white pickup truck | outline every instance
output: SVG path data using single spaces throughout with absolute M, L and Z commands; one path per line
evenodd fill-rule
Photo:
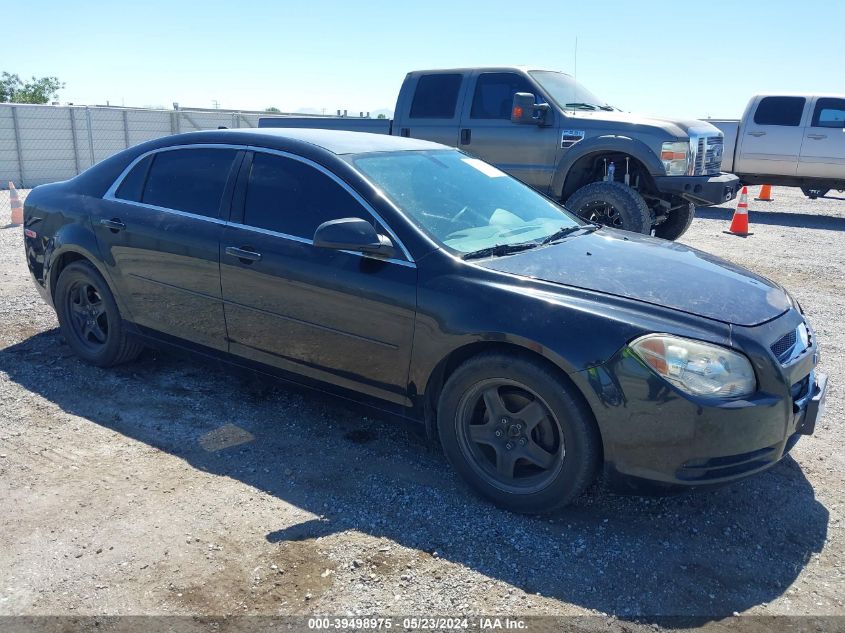
M 845 190 L 845 95 L 771 94 L 755 96 L 750 100 L 741 120 L 706 120 L 724 132 L 724 147 L 720 171 L 736 173 L 744 184 L 767 184 L 799 187 L 810 199 L 825 195 L 831 189 Z

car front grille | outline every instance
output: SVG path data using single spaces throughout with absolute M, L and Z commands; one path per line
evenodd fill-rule
M 676 474 L 680 480 L 692 482 L 704 482 L 725 477 L 744 474 L 765 467 L 780 458 L 779 443 L 774 445 L 745 453 L 700 460 L 689 460 L 680 467 Z
M 720 173 L 723 148 L 723 136 L 711 136 L 709 137 L 699 137 L 695 161 L 695 175 L 716 175 Z
M 792 330 L 783 336 L 771 345 L 771 350 L 777 359 L 782 362 L 788 358 L 797 340 L 797 330 Z

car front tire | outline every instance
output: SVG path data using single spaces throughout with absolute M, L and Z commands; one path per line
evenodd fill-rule
M 565 207 L 573 213 L 585 220 L 613 228 L 644 234 L 650 234 L 653 222 L 653 218 L 644 199 L 637 191 L 622 183 L 601 181 L 588 184 L 575 191 L 565 203 Z
M 600 463 L 600 438 L 591 413 L 578 394 L 552 368 L 518 355 L 492 353 L 475 356 L 457 368 L 445 384 L 438 405 L 438 432 L 445 454 L 456 471 L 478 492 L 498 505 L 515 512 L 538 514 L 550 512 L 568 504 L 585 490 L 594 479 Z
M 671 240 L 675 240 L 682 236 L 690 227 L 694 218 L 695 210 L 695 206 L 691 203 L 686 206 L 671 211 L 665 221 L 659 224 L 654 227 L 654 235 L 662 239 Z
M 86 261 L 75 261 L 61 271 L 56 286 L 54 301 L 61 330 L 65 339 L 76 355 L 88 363 L 101 367 L 118 365 L 135 359 L 143 349 L 143 345 L 128 336 L 114 297 L 103 277 L 91 263 Z

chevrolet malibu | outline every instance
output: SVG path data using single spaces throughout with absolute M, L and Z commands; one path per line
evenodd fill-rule
M 102 368 L 133 360 L 146 344 L 168 345 L 222 358 L 416 420 L 440 443 L 453 467 L 478 492 L 508 509 L 543 513 L 569 503 L 603 470 L 614 487 L 675 489 L 728 482 L 767 469 L 787 454 L 802 434 L 811 434 L 823 408 L 826 377 L 816 372 L 818 342 L 799 305 L 777 284 L 705 253 L 674 243 L 588 224 L 496 168 L 457 150 L 421 140 L 341 131 L 268 129 L 197 132 L 154 140 L 120 152 L 69 181 L 36 187 L 26 199 L 24 232 L 27 264 L 45 301 L 55 308 L 65 341 L 84 360 Z

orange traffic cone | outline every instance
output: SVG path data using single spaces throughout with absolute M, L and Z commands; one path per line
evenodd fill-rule
M 738 204 L 735 212 L 728 232 L 735 235 L 743 236 L 747 236 L 749 233 L 747 194 L 747 186 L 743 186 Z
M 762 185 L 762 186 L 758 196 L 754 200 L 761 201 L 773 201 L 773 198 L 771 196 L 771 185 L 767 184 Z
M 17 191 L 14 186 L 14 185 L 10 180 L 9 185 L 9 189 L 11 212 L 11 225 L 19 225 L 23 224 L 23 208 Z

